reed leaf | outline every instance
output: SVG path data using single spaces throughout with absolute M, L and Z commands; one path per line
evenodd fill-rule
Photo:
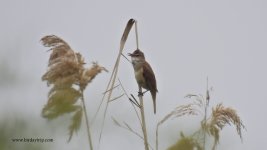
M 74 132 L 77 132 L 81 125 L 82 117 L 82 107 L 78 107 L 80 108 L 76 111 L 71 120 L 71 123 L 69 127 L 69 137 L 68 142 L 70 141 L 72 137 Z

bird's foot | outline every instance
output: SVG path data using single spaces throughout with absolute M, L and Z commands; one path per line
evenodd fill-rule
M 143 92 L 138 92 L 138 96 L 142 96 L 149 90 L 147 90 Z
M 143 96 L 144 93 L 142 92 L 138 92 L 138 97 Z

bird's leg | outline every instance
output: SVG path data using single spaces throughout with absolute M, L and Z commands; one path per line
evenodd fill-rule
M 138 96 L 142 96 L 147 92 L 150 90 L 147 90 L 143 92 L 138 92 Z
M 142 89 L 140 85 L 138 84 L 139 89 L 138 93 L 138 97 L 143 96 Z
M 143 96 L 143 92 L 138 92 L 138 97 L 141 96 Z
M 150 90 L 147 90 L 142 93 L 143 94 L 144 94 Z

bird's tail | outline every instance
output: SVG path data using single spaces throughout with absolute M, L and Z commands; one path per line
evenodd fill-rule
M 149 91 L 151 92 L 151 94 L 153 102 L 154 114 L 156 114 L 156 92 Z

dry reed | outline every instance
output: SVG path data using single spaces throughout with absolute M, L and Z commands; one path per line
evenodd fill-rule
M 103 120 L 101 125 L 101 129 L 99 139 L 99 143 L 98 148 L 99 148 L 101 141 L 104 125 L 105 120 L 108 108 L 109 103 L 112 98 L 111 98 L 113 91 L 113 90 L 115 86 L 115 81 L 116 81 L 119 68 L 120 60 L 124 46 L 128 37 L 130 31 L 135 21 L 134 19 L 130 19 L 127 24 L 121 39 L 120 44 L 119 52 L 115 63 L 113 68 L 111 76 L 106 88 L 99 106 L 98 107 L 97 111 L 94 116 L 93 118 L 93 122 L 95 120 L 104 101 L 107 94 L 106 104 L 104 108 L 104 113 Z
M 207 85 L 206 96 L 199 94 L 188 94 L 185 98 L 191 98 L 192 102 L 186 105 L 179 106 L 174 110 L 168 114 L 158 123 L 156 131 L 156 150 L 158 150 L 158 129 L 160 125 L 164 123 L 171 118 L 184 116 L 185 115 L 203 115 L 203 118 L 201 122 L 201 128 L 194 133 L 190 137 L 185 137 L 181 136 L 181 139 L 174 145 L 167 150 L 172 150 L 181 148 L 185 146 L 191 147 L 191 149 L 196 148 L 201 150 L 206 148 L 206 138 L 207 138 L 206 134 L 211 136 L 214 140 L 212 147 L 212 150 L 215 150 L 216 146 L 219 144 L 220 132 L 227 125 L 235 125 L 237 133 L 242 141 L 242 129 L 246 129 L 242 121 L 236 111 L 236 110 L 230 107 L 226 107 L 221 103 L 212 108 L 212 112 L 209 116 L 208 112 L 210 97 L 210 93 L 211 87 L 209 90 Z M 188 145 L 184 144 L 187 143 Z
M 109 81 L 107 86 L 106 91 L 105 91 L 100 104 L 95 115 L 94 114 L 94 119 L 95 119 L 99 111 L 101 106 L 103 103 L 105 99 L 106 94 L 107 96 L 106 104 L 104 110 L 104 115 L 102 123 L 101 128 L 99 139 L 99 146 L 101 140 L 103 129 L 108 107 L 110 101 L 116 100 L 124 95 L 126 95 L 124 90 L 124 94 L 121 95 L 113 99 L 111 99 L 112 93 L 114 88 L 115 82 L 117 78 L 117 74 L 119 69 L 120 59 L 122 55 L 124 57 L 129 61 L 123 54 L 122 52 L 124 48 L 124 46 L 126 42 L 130 31 L 133 25 L 134 24 L 135 24 L 136 42 L 138 48 L 138 34 L 136 20 L 132 19 L 130 19 L 127 24 L 124 31 L 120 42 L 120 46 L 119 51 L 114 67 Z M 141 118 L 140 120 L 138 113 L 137 115 L 140 121 L 141 121 L 141 125 L 144 137 L 144 141 L 145 149 L 148 150 L 149 150 L 149 146 L 147 140 L 147 136 L 145 124 L 145 120 L 143 102 L 142 97 L 139 96 L 140 102 L 140 106 Z
M 214 148 L 218 145 L 220 136 L 219 134 L 222 129 L 227 125 L 234 125 L 236 128 L 237 133 L 242 141 L 243 137 L 242 136 L 242 129 L 245 129 L 245 127 L 237 113 L 234 109 L 230 107 L 226 107 L 221 103 L 214 108 L 212 108 L 212 112 L 210 117 L 205 124 L 202 124 L 202 129 L 208 133 L 210 135 L 214 137 L 214 142 L 212 148 L 214 150 L 216 149 Z
M 90 131 L 89 123 L 84 100 L 83 93 L 84 90 L 87 86 L 95 77 L 98 74 L 102 71 L 108 71 L 103 67 L 94 62 L 91 68 L 87 68 L 84 67 L 85 62 L 81 54 L 76 52 L 69 46 L 67 42 L 57 36 L 53 35 L 47 35 L 40 40 L 45 47 L 49 47 L 51 52 L 48 64 L 48 69 L 44 75 L 42 76 L 42 80 L 47 82 L 48 86 L 53 85 L 53 86 L 48 94 L 48 100 L 47 104 L 43 107 L 42 113 L 43 117 L 49 119 L 53 119 L 59 116 L 64 114 L 73 112 L 74 114 L 72 117 L 70 126 L 69 127 L 69 132 L 70 136 L 68 141 L 70 141 L 74 132 L 77 132 L 80 127 L 82 118 L 82 110 L 85 116 L 87 128 L 88 139 L 91 150 L 93 150 L 93 144 Z M 78 99 L 82 99 L 82 106 L 76 104 Z M 79 89 L 75 88 L 74 84 L 79 87 Z

